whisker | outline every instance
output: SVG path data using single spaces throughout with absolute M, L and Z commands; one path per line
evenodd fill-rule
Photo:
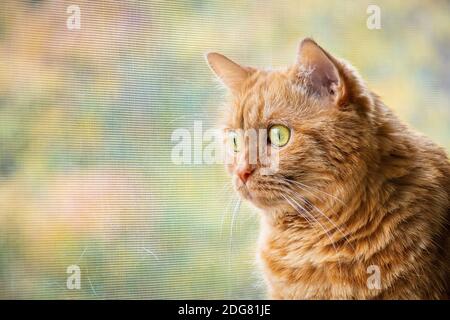
M 222 197 L 228 193 L 232 188 L 232 187 L 231 183 L 225 183 L 223 187 L 215 194 L 215 197 L 220 196 Z
M 235 220 L 240 209 L 240 208 L 242 201 L 239 197 L 238 200 L 235 206 L 233 211 L 231 224 L 230 231 L 230 251 L 231 253 L 232 246 L 233 234 L 233 230 L 235 222 Z
M 221 219 L 220 230 L 220 238 L 222 237 L 223 233 L 223 229 L 225 218 L 229 210 L 233 205 L 234 204 L 235 206 L 235 201 L 239 200 L 238 199 L 238 196 L 237 198 L 234 192 L 231 194 L 231 198 L 229 200 L 227 205 L 222 213 Z
M 302 215 L 311 227 L 313 226 L 313 225 L 307 212 L 304 209 L 305 213 L 304 215 L 303 213 L 298 211 L 293 204 L 290 199 L 292 198 L 290 196 L 288 200 L 288 197 L 286 195 L 282 194 L 281 195 L 289 204 L 292 207 L 301 215 Z
M 338 255 L 338 251 L 336 246 L 328 231 L 325 228 L 312 214 L 309 214 L 309 215 L 322 229 L 325 233 L 326 236 L 328 237 L 333 248 L 336 253 L 336 255 Z M 308 213 L 308 211 L 293 198 L 288 196 L 290 199 L 306 213 Z M 339 269 L 339 272 L 342 276 L 342 273 L 341 264 L 339 260 L 337 261 Z M 297 207 L 293 206 L 294 209 L 297 209 L 295 208 Z M 290 204 L 289 200 L 288 201 Z
M 305 191 L 309 191 L 306 189 L 311 189 L 321 193 L 330 197 L 337 201 L 343 205 L 346 206 L 346 203 L 344 202 L 340 199 L 335 196 L 317 188 L 312 186 L 309 186 L 298 181 L 293 180 L 289 179 L 283 178 L 285 181 L 296 184 L 304 188 Z
M 307 209 L 300 204 L 295 200 L 293 196 L 288 197 L 299 207 L 315 221 L 323 230 L 329 238 L 330 241 L 334 248 L 335 247 L 336 250 L 336 247 L 334 246 L 334 242 L 329 234 L 329 230 L 325 229 L 325 228 L 312 214 L 307 211 Z
M 238 198 L 233 211 L 231 224 L 230 229 L 229 249 L 228 258 L 228 271 L 230 275 L 231 273 L 231 263 L 233 246 L 233 228 L 235 219 L 240 208 L 242 202 L 241 198 Z M 231 296 L 232 294 L 231 289 L 232 291 L 231 284 L 228 280 L 228 287 L 229 295 Z M 228 278 L 230 281 L 229 277 Z
M 322 210 L 321 210 L 310 201 L 308 201 L 308 204 L 312 206 L 315 210 L 331 224 L 343 237 L 348 244 L 353 248 L 351 249 L 355 249 L 353 245 L 349 240 L 346 234 L 342 231 L 340 227 L 333 222 L 326 214 L 324 214 Z M 304 188 L 303 188 L 299 185 L 298 185 L 301 189 L 313 195 L 314 197 L 314 194 L 310 191 Z
M 332 224 L 334 228 L 338 230 L 349 245 L 354 249 L 354 247 L 350 242 L 346 235 L 332 220 L 319 209 L 312 203 L 309 200 L 308 203 L 309 204 L 314 207 L 315 210 L 317 211 Z M 297 181 L 292 180 L 284 178 L 281 179 L 285 181 L 285 182 L 292 183 L 296 184 L 299 188 L 305 191 L 314 196 L 316 196 L 315 194 L 306 188 L 307 187 L 312 188 L 314 187 L 308 186 Z M 347 205 L 343 202 L 338 198 L 337 198 L 332 195 L 315 188 L 318 191 L 330 196 L 334 198 L 345 206 Z
M 341 233 L 341 234 L 346 241 L 352 248 L 353 249 L 355 249 L 353 245 L 349 240 L 342 230 L 321 210 L 319 208 L 309 201 L 306 200 L 308 203 L 310 205 L 322 216 L 329 221 L 338 232 Z

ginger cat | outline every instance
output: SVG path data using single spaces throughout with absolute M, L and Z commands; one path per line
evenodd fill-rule
M 227 167 L 232 176 L 234 185 L 241 197 L 249 201 L 261 211 L 261 226 L 258 257 L 263 270 L 270 298 L 275 299 L 447 299 L 450 288 L 450 163 L 445 151 L 428 139 L 404 125 L 366 86 L 358 74 L 349 64 L 331 56 L 311 39 L 307 38 L 299 45 L 296 63 L 283 71 L 270 71 L 241 66 L 218 53 L 209 53 L 206 57 L 210 67 L 231 93 L 225 120 L 226 143 L 233 151 L 233 160 Z M 250 143 L 238 135 L 238 130 L 264 129 L 268 131 L 265 148 L 278 157 L 278 169 L 272 174 L 262 174 L 262 162 L 249 162 Z

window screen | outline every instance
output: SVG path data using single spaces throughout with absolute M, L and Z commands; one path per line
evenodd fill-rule
M 376 89 L 380 89 L 399 114 L 448 148 L 448 109 L 435 112 L 427 107 L 431 102 L 445 107 L 449 90 L 440 90 L 439 86 L 449 82 L 441 50 L 417 51 L 416 41 L 418 32 L 423 45 L 447 47 L 444 39 L 427 37 L 427 28 L 446 28 L 444 1 L 422 9 L 420 4 L 381 2 L 384 16 L 382 32 L 366 28 L 368 2 L 327 1 L 22 1 L 2 0 L 0 8 L 0 298 L 61 299 L 83 298 L 92 299 L 127 298 L 145 299 L 172 298 L 248 299 L 265 297 L 265 288 L 255 261 L 259 217 L 244 203 L 241 207 L 222 164 L 177 164 L 172 160 L 174 130 L 185 129 L 190 132 L 192 145 L 202 144 L 204 137 L 193 134 L 196 124 L 201 124 L 203 132 L 217 124 L 224 91 L 214 79 L 203 58 L 204 53 L 210 50 L 222 52 L 245 64 L 263 67 L 279 67 L 293 62 L 297 43 L 303 36 L 313 36 L 355 64 Z M 80 275 L 79 282 L 71 282 L 73 275 Z M 419 19 L 418 12 L 434 21 Z M 443 78 L 443 83 L 426 81 Z M 421 67 L 412 71 L 412 65 Z

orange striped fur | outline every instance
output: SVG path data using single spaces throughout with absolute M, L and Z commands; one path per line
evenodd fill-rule
M 450 208 L 450 163 L 445 151 L 427 138 L 402 123 L 366 86 L 358 74 L 348 63 L 333 57 L 310 39 L 306 39 L 300 44 L 296 64 L 282 71 L 267 71 L 238 65 L 220 54 L 212 53 L 207 56 L 211 68 L 230 91 L 231 95 L 224 121 L 227 129 L 267 128 L 274 124 L 283 124 L 291 129 L 291 137 L 287 145 L 271 152 L 279 152 L 279 169 L 274 175 L 262 175 L 257 164 L 245 185 L 235 172 L 246 163 L 245 148 L 238 153 L 234 162 L 227 166 L 235 186 L 242 198 L 247 200 L 261 211 L 261 226 L 258 255 L 270 297 L 276 299 L 448 299 L 450 280 L 450 243 L 449 230 Z M 380 271 L 380 288 L 368 285 L 372 265 Z

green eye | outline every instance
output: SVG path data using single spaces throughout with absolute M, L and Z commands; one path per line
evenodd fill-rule
M 272 145 L 276 146 L 277 147 L 281 147 L 285 146 L 288 142 L 290 138 L 290 129 L 283 125 L 275 125 L 271 127 L 270 126 L 269 135 L 269 139 Z
M 231 147 L 234 152 L 239 152 L 240 150 L 240 142 L 239 135 L 234 131 L 229 131 L 228 136 L 228 140 Z

